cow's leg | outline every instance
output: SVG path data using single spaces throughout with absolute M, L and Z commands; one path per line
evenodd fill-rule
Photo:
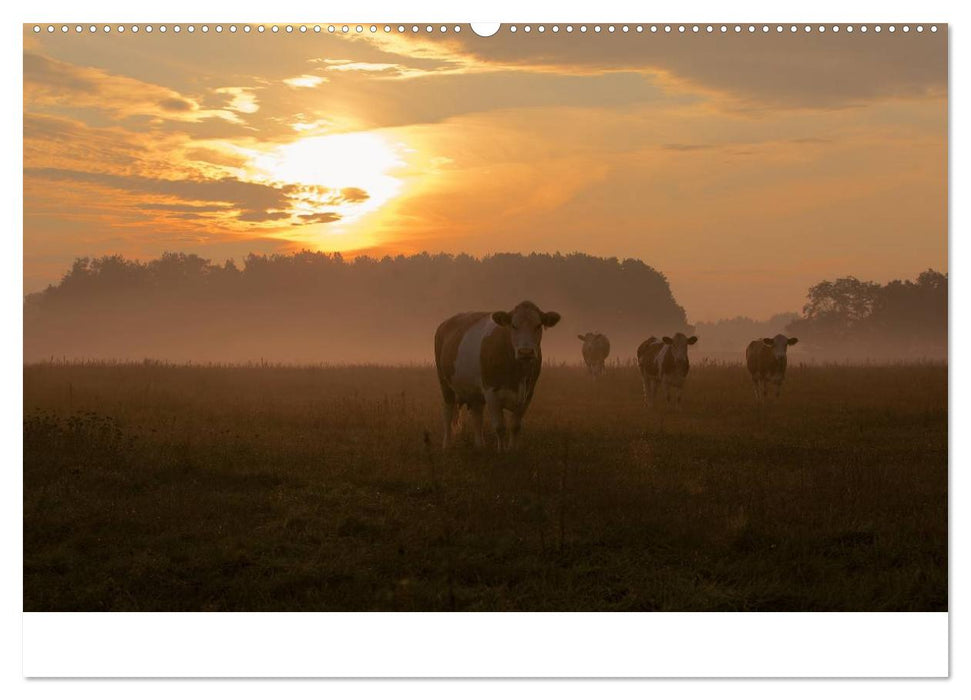
M 474 403 L 470 405 L 470 412 L 472 417 L 473 435 L 475 446 L 481 448 L 484 443 L 483 425 L 484 413 L 484 405 L 481 403 Z
M 757 402 L 761 402 L 761 398 L 759 388 L 759 381 L 756 376 L 752 376 L 754 394 Z
M 497 450 L 501 452 L 504 449 L 506 440 L 506 429 L 501 401 L 496 391 L 488 391 L 486 394 L 486 407 L 497 441 Z
M 448 449 L 451 443 L 453 425 L 458 412 L 458 408 L 455 403 L 446 400 L 443 404 L 443 415 L 444 433 L 442 446 L 444 450 Z
M 776 399 L 780 398 L 782 382 L 780 381 L 779 381 L 775 383 L 776 390 L 775 393 Z
M 518 439 L 520 434 L 523 414 L 522 411 L 514 410 L 511 414 L 511 418 L 509 430 L 508 446 L 510 450 L 515 449 L 518 443 Z
M 655 379 L 642 371 L 642 381 L 645 406 L 650 409 L 653 408 L 655 402 L 657 387 L 657 383 Z

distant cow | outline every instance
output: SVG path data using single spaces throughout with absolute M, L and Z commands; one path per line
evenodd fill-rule
M 798 342 L 797 338 L 789 338 L 779 333 L 773 338 L 766 337 L 759 340 L 753 340 L 748 346 L 746 352 L 746 362 L 753 381 L 757 400 L 761 402 L 765 400 L 767 384 L 774 383 L 776 387 L 775 396 L 779 397 L 787 366 L 787 349 Z
M 583 342 L 582 351 L 582 355 L 585 363 L 589 371 L 595 378 L 605 372 L 605 361 L 610 352 L 610 344 L 609 340 L 604 334 L 589 332 L 576 337 Z
M 443 410 L 444 430 L 443 447 L 447 448 L 451 441 L 452 428 L 462 404 L 468 406 L 473 416 L 476 446 L 483 443 L 483 410 L 488 409 L 490 420 L 496 435 L 498 450 L 514 447 L 520 430 L 522 419 L 531 401 L 542 363 L 541 344 L 543 329 L 555 326 L 560 320 L 560 314 L 551 311 L 543 312 L 533 302 L 523 301 L 510 312 L 467 312 L 451 317 L 439 326 L 435 335 L 436 366 L 444 402 Z M 510 411 L 512 418 L 507 441 L 503 409 Z
M 689 371 L 688 346 L 697 343 L 697 336 L 687 337 L 680 332 L 671 337 L 664 336 L 660 341 L 653 336 L 641 344 L 637 350 L 638 365 L 642 378 L 645 402 L 649 407 L 654 405 L 658 387 L 663 385 L 667 401 L 671 401 L 672 389 L 675 390 L 677 405 L 680 409 L 684 382 Z

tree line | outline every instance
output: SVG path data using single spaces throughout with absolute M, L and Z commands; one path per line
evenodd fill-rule
M 863 356 L 876 359 L 921 357 L 932 359 L 945 359 L 947 355 L 948 309 L 948 278 L 946 274 L 929 269 L 918 275 L 915 280 L 894 280 L 884 285 L 851 277 L 820 282 L 809 289 L 802 316 L 787 324 L 786 332 L 805 341 L 805 349 L 826 356 Z
M 693 331 L 701 338 L 694 354 L 731 359 L 742 353 L 749 339 L 783 333 L 801 338 L 797 353 L 825 359 L 872 359 L 947 358 L 947 275 L 928 269 L 912 281 L 896 280 L 884 285 L 846 277 L 811 286 L 802 314 L 786 313 L 761 321 L 740 317 L 690 326 L 664 275 L 640 260 L 597 257 L 585 254 L 505 253 L 476 258 L 469 255 L 430 254 L 345 258 L 338 253 L 304 251 L 289 254 L 247 255 L 238 265 L 233 259 L 220 264 L 193 254 L 172 253 L 144 262 L 116 255 L 77 259 L 58 283 L 25 298 L 24 335 L 25 360 L 66 359 L 161 359 L 173 361 L 379 363 L 430 362 L 432 334 L 440 321 L 459 311 L 509 309 L 524 298 L 561 313 L 565 321 L 544 338 L 544 353 L 555 360 L 578 361 L 580 349 L 575 335 L 595 330 L 609 334 L 614 358 L 627 358 L 645 337 Z
M 52 357 L 124 359 L 154 358 L 201 361 L 393 362 L 430 361 L 433 333 L 439 322 L 458 311 L 511 309 L 519 300 L 530 299 L 545 309 L 558 310 L 567 322 L 549 333 L 543 345 L 546 356 L 572 360 L 579 351 L 575 334 L 591 330 L 611 331 L 620 347 L 636 345 L 645 333 L 664 334 L 688 329 L 685 311 L 674 299 L 666 277 L 640 260 L 596 257 L 584 254 L 497 254 L 484 257 L 427 253 L 346 260 L 338 253 L 303 251 L 291 254 L 249 255 L 239 264 L 230 259 L 221 265 L 193 254 L 168 253 L 146 262 L 115 256 L 77 259 L 58 284 L 25 298 L 25 356 L 28 361 Z

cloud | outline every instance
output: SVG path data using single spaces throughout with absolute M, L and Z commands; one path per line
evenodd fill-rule
M 348 187 L 340 190 L 340 201 L 350 203 L 358 203 L 369 199 L 369 194 L 361 188 L 353 187 Z
M 251 114 L 256 113 L 259 109 L 255 94 L 251 88 L 239 87 L 225 87 L 214 90 L 218 94 L 230 95 L 230 102 L 226 105 L 226 109 L 235 112 L 245 114 Z
M 381 62 L 353 61 L 346 59 L 314 59 L 313 62 L 324 63 L 326 71 L 331 72 L 349 74 L 361 74 L 376 78 L 391 79 L 405 79 L 422 77 L 433 74 L 437 75 L 454 74 L 462 71 L 448 62 L 430 67 L 409 66 L 398 62 Z
M 234 177 L 206 180 L 178 180 L 119 175 L 52 168 L 24 168 L 25 178 L 35 178 L 53 181 L 66 181 L 90 184 L 133 193 L 163 197 L 171 197 L 186 202 L 218 203 L 227 206 L 219 211 L 236 210 L 240 212 L 237 218 L 242 221 L 253 222 L 273 221 L 289 217 L 290 194 L 296 190 L 294 186 L 277 187 L 269 185 L 242 181 Z M 158 208 L 158 202 L 147 205 L 148 209 Z M 203 209 L 189 209 L 197 214 Z
M 143 205 L 142 208 L 157 211 L 165 211 L 191 213 L 200 213 L 223 212 L 234 210 L 232 206 L 227 204 L 199 205 L 185 204 L 152 203 Z
M 367 35 L 354 40 L 374 42 L 387 54 L 431 60 L 452 71 L 474 72 L 511 70 L 575 75 L 638 71 L 671 91 L 694 91 L 756 105 L 804 108 L 823 108 L 854 105 L 877 99 L 900 97 L 942 97 L 947 91 L 947 30 L 910 36 L 885 33 L 862 35 L 842 33 L 759 33 L 751 35 L 720 34 L 640 33 L 510 33 L 507 27 L 488 39 L 468 33 L 446 35 Z
M 292 197 L 312 207 L 319 206 L 337 206 L 347 204 L 359 204 L 370 199 L 370 194 L 362 188 L 356 187 L 348 187 L 336 189 L 318 185 L 299 185 L 295 186 L 296 193 Z
M 300 222 L 294 222 L 294 225 L 300 225 L 318 223 L 332 223 L 338 221 L 342 218 L 341 215 L 335 212 L 316 212 L 309 214 L 303 214 L 299 215 Z
M 311 131 L 320 131 L 329 129 L 334 126 L 334 122 L 329 119 L 317 119 L 313 121 L 301 121 L 295 122 L 290 125 L 293 130 L 298 132 Z
M 266 211 L 251 210 L 241 212 L 237 217 L 238 220 L 248 222 L 264 222 L 281 220 L 290 218 L 290 213 L 286 211 Z
M 195 100 L 168 88 L 124 76 L 112 74 L 97 68 L 80 66 L 56 60 L 40 54 L 24 53 L 24 101 L 27 106 L 50 106 L 94 109 L 119 117 L 146 116 L 161 120 L 193 122 L 211 119 L 239 122 L 239 118 L 234 111 L 205 109 Z
M 290 78 L 284 79 L 284 84 L 294 88 L 314 88 L 328 81 L 326 77 L 315 75 L 305 74 Z

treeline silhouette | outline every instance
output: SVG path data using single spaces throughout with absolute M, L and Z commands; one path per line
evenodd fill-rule
M 810 288 L 802 317 L 787 324 L 786 333 L 799 337 L 802 350 L 818 356 L 837 359 L 865 357 L 875 359 L 912 358 L 947 359 L 948 303 L 948 278 L 946 274 L 929 269 L 912 281 L 894 280 L 885 285 L 849 277 L 819 283 Z
M 377 259 L 363 256 L 346 261 L 340 254 L 305 251 L 293 254 L 248 255 L 239 266 L 231 260 L 219 265 L 193 254 L 169 253 L 147 263 L 116 256 L 77 259 L 59 283 L 25 298 L 25 362 L 53 359 L 93 359 L 246 362 L 404 363 L 432 361 L 432 338 L 438 323 L 456 312 L 470 310 L 508 310 L 524 298 L 562 314 L 563 322 L 544 336 L 544 354 L 551 359 L 576 361 L 580 352 L 576 334 L 592 330 L 608 333 L 618 356 L 628 356 L 644 337 L 689 330 L 684 309 L 676 303 L 665 276 L 639 260 L 596 257 L 584 254 L 498 254 L 485 257 L 426 253 Z

